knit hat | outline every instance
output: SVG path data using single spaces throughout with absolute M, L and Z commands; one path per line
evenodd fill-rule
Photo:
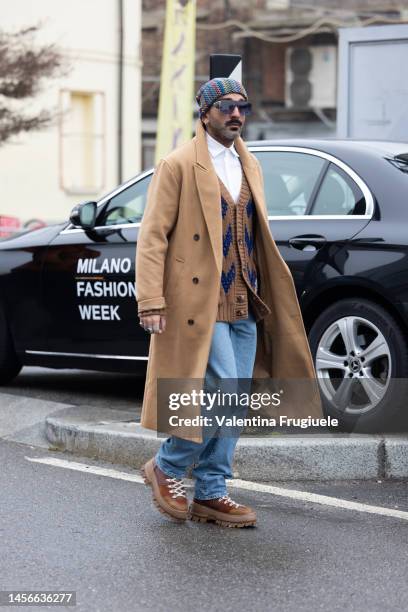
M 201 118 L 217 100 L 227 94 L 232 93 L 237 93 L 242 95 L 247 100 L 248 98 L 246 90 L 240 82 L 230 78 L 214 78 L 201 86 L 196 95 L 196 100 L 200 108 L 199 113 Z

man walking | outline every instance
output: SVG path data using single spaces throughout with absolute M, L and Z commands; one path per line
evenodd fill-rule
M 157 383 L 161 378 L 180 379 L 245 379 L 275 377 L 314 378 L 314 370 L 291 275 L 270 234 L 264 198 L 262 173 L 258 161 L 247 149 L 240 136 L 251 106 L 242 83 L 232 79 L 216 77 L 199 88 L 196 98 L 200 110 L 194 138 L 171 153 L 158 164 L 149 189 L 147 205 L 139 233 L 136 257 L 136 293 L 140 323 L 147 332 L 152 334 L 142 413 L 142 425 L 157 430 L 158 406 Z M 241 527 L 257 524 L 254 510 L 231 499 L 227 492 L 225 480 L 232 477 L 232 463 L 238 435 L 209 435 L 193 441 L 181 432 L 164 440 L 157 454 L 143 468 L 145 480 L 152 488 L 154 502 L 163 513 L 182 521 L 190 515 L 192 519 L 204 522 L 211 520 L 222 526 Z M 196 483 L 194 498 L 189 510 L 183 478 L 191 465 Z M 320 406 L 306 403 L 290 407 L 298 415 L 321 415 Z

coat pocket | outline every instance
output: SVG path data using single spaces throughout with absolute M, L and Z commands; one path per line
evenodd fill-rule
M 184 269 L 184 265 L 185 261 L 182 257 L 175 256 L 170 260 L 170 264 L 167 269 L 165 273 L 164 284 L 164 294 L 166 301 L 166 305 L 172 305 L 177 298 L 179 294 L 179 288 L 182 275 Z

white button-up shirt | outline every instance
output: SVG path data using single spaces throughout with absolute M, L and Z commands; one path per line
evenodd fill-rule
M 241 189 L 242 175 L 242 169 L 239 157 L 233 143 L 230 147 L 226 147 L 216 140 L 207 132 L 206 133 L 208 148 L 216 173 L 230 193 L 234 201 L 238 201 Z

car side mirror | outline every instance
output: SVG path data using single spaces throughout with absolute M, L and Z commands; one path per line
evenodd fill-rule
M 72 209 L 69 220 L 73 225 L 81 227 L 84 229 L 93 229 L 95 225 L 96 219 L 97 203 L 93 201 L 89 201 L 77 205 Z

